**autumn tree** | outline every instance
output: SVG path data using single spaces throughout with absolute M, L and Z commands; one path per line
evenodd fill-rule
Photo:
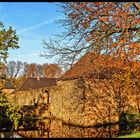
M 27 76 L 30 77 L 34 77 L 36 72 L 36 64 L 34 63 L 30 63 L 32 64 L 28 64 L 27 69 Z
M 65 27 L 66 31 L 60 35 L 60 38 L 53 40 L 47 41 L 49 42 L 44 41 L 44 47 L 47 51 L 41 56 L 48 57 L 58 56 L 60 59 L 57 58 L 59 62 L 65 66 L 71 65 L 82 55 L 89 51 L 93 51 L 97 54 L 107 54 L 124 59 L 138 59 L 140 50 L 139 45 L 140 25 L 139 27 L 140 17 L 140 11 L 139 13 L 140 4 L 137 2 L 80 2 L 69 2 L 61 4 L 62 10 L 66 18 L 60 21 L 61 25 Z
M 18 62 L 14 61 L 10 61 L 5 65 L 5 69 L 3 73 L 6 75 L 7 79 L 11 81 L 14 85 L 15 87 L 24 80 L 26 79 L 26 71 L 27 63 L 26 62 L 16 61 Z
M 7 64 L 6 75 L 10 78 L 16 79 L 16 78 L 25 74 L 24 72 L 24 68 L 26 64 L 26 62 L 16 61 L 18 62 L 13 61 L 9 61 Z
M 48 57 L 57 57 L 58 62 L 64 66 L 72 66 L 80 57 L 89 52 L 93 52 L 93 57 L 88 61 L 92 64 L 94 60 L 97 60 L 97 64 L 95 69 L 99 72 L 102 70 L 99 64 L 104 64 L 105 68 L 109 67 L 113 69 L 115 65 L 115 69 L 122 69 L 111 76 L 113 77 L 110 83 L 112 90 L 113 95 L 112 100 L 117 107 L 117 110 L 120 115 L 122 111 L 129 109 L 131 113 L 131 105 L 130 101 L 131 97 L 136 97 L 137 106 L 140 113 L 140 104 L 139 106 L 140 99 L 139 95 L 140 89 L 139 78 L 140 63 L 139 59 L 140 51 L 140 2 L 67 2 L 60 5 L 66 18 L 59 21 L 64 28 L 65 26 L 65 32 L 63 33 L 55 40 L 51 39 L 48 41 L 44 41 L 44 47 L 47 51 L 41 56 Z M 98 57 L 102 55 L 108 56 L 102 61 L 98 62 Z M 113 56 L 113 61 L 108 60 Z M 116 63 L 117 59 L 119 61 Z
M 8 51 L 11 47 L 11 49 L 15 49 L 19 48 L 18 42 L 18 38 L 16 34 L 16 31 L 11 28 L 13 27 L 9 27 L 8 29 L 5 28 L 3 23 L 1 21 L 0 23 L 0 70 L 3 69 L 5 70 L 6 61 L 8 57 Z M 17 126 L 19 117 L 20 117 L 18 113 L 17 112 L 17 107 L 10 104 L 8 100 L 7 96 L 1 94 L 0 97 L 0 125 L 0 129 L 4 128 L 9 125 L 8 121 L 12 122 L 10 123 L 16 130 Z M 2 71 L 2 73 L 0 75 L 0 92 L 1 90 L 1 89 L 5 80 L 6 80 L 6 76 L 5 78 L 3 74 L 4 71 Z
M 46 76 L 45 72 L 48 65 L 48 63 L 45 63 L 42 65 L 43 77 L 47 77 Z
M 7 76 L 9 78 L 14 81 L 18 81 L 22 81 L 22 79 L 27 79 L 25 78 L 30 77 L 34 78 L 38 76 L 41 77 L 49 77 L 53 78 L 54 77 L 58 77 L 60 76 L 62 71 L 60 67 L 56 64 L 46 64 L 48 63 L 42 64 L 32 63 L 28 64 L 27 62 L 16 61 L 18 62 L 12 61 L 11 61 L 7 64 L 7 68 L 5 73 Z M 15 82 L 17 83 L 19 82 Z
M 6 60 L 8 57 L 8 49 L 15 49 L 19 48 L 18 41 L 19 40 L 16 34 L 16 31 L 11 28 L 13 27 L 9 27 L 8 29 L 5 28 L 3 23 L 1 21 L 0 23 L 0 69 L 2 70 L 5 66 Z M 3 82 L 2 78 L 0 81 L 0 85 L 2 86 L 2 80 Z M 0 76 L 2 76 L 1 74 Z
M 8 57 L 8 49 L 10 48 L 14 49 L 19 48 L 18 42 L 18 38 L 16 34 L 16 31 L 12 29 L 12 27 L 7 28 L 9 29 L 5 29 L 4 25 L 1 21 L 0 23 L 0 62 L 3 63 L 1 62 L 6 62 L 6 60 Z
M 44 64 L 43 67 L 43 72 L 45 77 L 50 78 L 55 78 L 60 77 L 62 70 L 57 64 Z

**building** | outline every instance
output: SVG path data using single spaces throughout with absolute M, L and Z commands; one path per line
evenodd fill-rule
M 2 89 L 2 92 L 7 94 L 8 92 L 9 94 L 12 93 L 15 89 L 15 88 L 12 82 L 8 81 L 7 83 L 6 81 Z
M 98 125 L 103 125 L 118 122 L 121 111 L 132 114 L 134 113 L 138 113 L 138 108 L 136 99 L 136 95 L 130 96 L 128 92 L 124 92 L 123 91 L 121 95 L 118 91 L 119 84 L 115 84 L 115 81 L 112 82 L 112 75 L 117 72 L 123 72 L 122 67 L 122 62 L 116 58 L 102 55 L 94 59 L 94 53 L 88 53 L 82 57 L 79 61 L 74 64 L 72 68 L 67 71 L 64 75 L 57 80 L 57 86 L 53 87 L 50 91 L 50 109 L 51 115 L 56 117 L 66 124 L 70 124 L 76 126 L 80 126 L 76 133 L 81 135 L 81 129 L 85 127 L 84 132 L 88 131 L 92 133 L 92 127 Z M 59 123 L 56 121 L 52 121 L 52 124 L 57 126 L 62 129 L 55 130 L 56 128 L 52 130 L 53 137 L 57 137 L 58 132 L 62 132 L 64 128 L 69 130 L 69 127 L 63 127 L 63 123 Z M 120 96 L 123 100 L 121 105 L 119 101 Z M 107 57 L 108 57 L 108 61 L 104 61 Z M 73 130 L 73 134 L 77 130 Z M 131 90 L 133 89 L 129 89 L 129 91 Z
M 34 79 L 29 78 L 22 84 L 13 92 L 14 102 L 21 105 L 30 105 L 35 103 L 41 93 L 41 95 L 46 95 L 47 100 L 44 101 L 49 104 L 48 110 L 49 110 L 51 118 L 52 118 L 49 127 L 50 132 L 49 137 L 89 137 L 94 136 L 93 126 L 109 124 L 118 122 L 121 111 L 132 114 L 133 113 L 138 113 L 137 99 L 135 95 L 131 96 L 125 92 L 121 94 L 117 91 L 118 85 L 112 82 L 112 75 L 117 72 L 122 72 L 121 66 L 122 66 L 121 60 L 118 64 L 118 59 L 107 56 L 100 56 L 97 58 L 93 59 L 94 53 L 88 53 L 82 57 L 78 62 L 74 64 L 72 68 L 65 73 L 58 79 L 50 79 L 54 82 L 51 83 L 49 78 L 46 80 L 47 84 L 43 85 L 45 81 L 39 84 L 39 79 Z M 123 100 L 122 101 L 123 104 L 120 104 L 119 100 L 120 96 Z M 104 60 L 108 57 L 108 61 L 104 61 Z
M 56 85 L 57 78 L 39 78 L 41 77 L 33 78 L 29 78 L 31 77 L 28 78 L 22 83 L 12 92 L 10 96 L 11 96 L 12 100 L 15 103 L 19 105 L 34 105 L 37 101 L 40 96 L 43 95 L 46 97 L 46 101 L 45 99 L 46 103 L 48 99 L 47 98 L 48 94 L 47 96 L 48 90 L 46 90 L 53 86 L 57 86 Z

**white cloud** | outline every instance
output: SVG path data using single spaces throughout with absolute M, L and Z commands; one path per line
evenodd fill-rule
M 51 20 L 47 20 L 41 23 L 34 25 L 30 27 L 25 28 L 21 30 L 17 31 L 17 34 L 22 34 L 22 33 L 30 31 L 36 29 L 40 27 L 51 23 L 60 18 L 57 18 L 59 17 L 52 19 Z

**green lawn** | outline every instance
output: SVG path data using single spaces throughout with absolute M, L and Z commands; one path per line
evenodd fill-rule
M 136 132 L 136 133 L 130 135 L 122 136 L 117 137 L 119 138 L 140 138 L 140 132 Z

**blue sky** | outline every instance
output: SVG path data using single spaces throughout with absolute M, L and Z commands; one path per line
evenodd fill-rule
M 60 25 L 55 22 L 57 20 L 63 17 L 64 16 L 62 12 L 57 12 L 61 10 L 59 6 L 58 7 L 59 3 L 55 2 L 5 2 L 0 2 L 0 21 L 4 22 L 5 27 L 12 26 L 14 30 L 16 30 L 17 34 L 19 38 L 19 42 L 20 48 L 18 49 L 13 50 L 9 50 L 9 56 L 8 61 L 14 60 L 15 61 L 19 60 L 23 62 L 34 63 L 42 64 L 45 63 L 52 63 L 55 61 L 48 60 L 44 58 L 39 56 L 40 52 L 44 52 L 42 41 L 44 39 L 46 40 L 50 38 L 54 38 L 56 36 L 52 35 L 55 33 L 59 33 L 64 30 L 63 29 Z

